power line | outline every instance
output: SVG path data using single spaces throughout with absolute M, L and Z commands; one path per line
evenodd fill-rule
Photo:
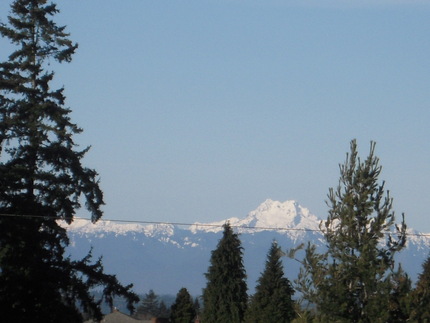
M 219 228 L 223 226 L 223 224 L 215 224 L 193 223 L 178 222 L 156 221 L 131 220 L 113 219 L 100 219 L 96 222 L 105 222 L 128 223 L 143 224 L 150 225 L 148 224 L 161 225 L 186 226 L 205 227 L 212 227 Z M 270 227 L 249 226 L 241 225 L 231 225 L 232 228 L 244 229 L 253 230 L 261 230 L 284 231 L 293 231 L 316 232 L 325 232 L 319 229 L 301 228 Z M 7 217 L 35 218 L 53 219 L 48 216 L 35 215 L 25 214 L 27 215 L 14 214 L 10 214 L 0 213 L 0 216 Z M 405 235 L 409 236 L 430 237 L 430 233 L 414 233 L 406 232 Z M 75 216 L 74 219 L 81 220 L 85 220 L 91 222 L 91 219 L 80 217 Z M 383 234 L 397 234 L 397 232 L 384 231 Z

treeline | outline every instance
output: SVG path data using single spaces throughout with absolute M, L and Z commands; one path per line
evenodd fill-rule
M 241 248 L 238 236 L 227 223 L 224 227 L 223 237 L 219 242 L 218 248 L 212 254 L 224 255 L 221 263 L 212 262 L 207 275 L 208 283 L 203 295 L 193 299 L 186 288 L 181 288 L 171 306 L 166 306 L 165 302 L 151 290 L 142 299 L 132 317 L 148 320 L 155 317 L 168 319 L 172 322 L 182 323 L 199 321 L 204 322 L 232 322 L 245 320 L 249 322 L 290 322 L 295 316 L 295 304 L 292 298 L 294 291 L 288 279 L 284 277 L 283 266 L 281 260 L 283 253 L 277 243 L 273 242 L 268 254 L 265 269 L 260 278 L 254 295 L 248 299 L 245 280 L 246 276 L 242 263 Z M 237 313 L 236 321 L 230 314 Z M 203 309 L 201 306 L 201 300 L 205 305 Z M 235 258 L 237 262 L 229 262 Z
M 254 295 L 247 295 L 246 272 L 242 261 L 243 251 L 239 235 L 233 231 L 228 222 L 224 226 L 223 235 L 211 256 L 209 268 L 206 274 L 207 284 L 203 290 L 201 311 L 197 312 L 200 322 L 206 323 L 229 322 L 235 323 L 296 322 L 430 322 L 430 257 L 425 261 L 416 286 L 412 287 L 412 282 L 400 264 L 395 264 L 395 255 L 404 248 L 406 241 L 406 226 L 403 215 L 400 223 L 396 223 L 392 208 L 393 200 L 378 179 L 382 168 L 375 154 L 375 143 L 371 142 L 369 155 L 363 159 L 358 156 L 356 140 L 353 140 L 344 164 L 340 164 L 340 177 L 338 187 L 329 190 L 328 201 L 329 210 L 327 219 L 320 224 L 325 239 L 326 251 L 319 253 L 314 244 L 301 245 L 294 249 L 282 251 L 280 246 L 274 241 L 268 253 L 265 268 L 259 277 Z M 286 255 L 301 263 L 300 273 L 292 283 L 285 277 L 281 257 Z M 188 313 L 187 319 L 176 313 L 171 322 L 195 322 Z M 187 307 L 191 308 L 192 301 L 187 293 Z M 299 258 L 300 251 L 305 254 Z
M 135 318 L 139 320 L 151 320 L 152 318 L 156 318 L 168 320 L 172 322 L 194 322 L 200 312 L 200 303 L 198 298 L 193 299 L 186 288 L 181 288 L 175 298 L 166 300 L 166 296 L 162 297 L 158 295 L 152 290 L 143 296 L 136 310 L 132 315 Z
M 124 297 L 129 310 L 133 311 L 138 299 L 131 286 L 122 286 L 115 276 L 104 273 L 102 259 L 92 260 L 91 251 L 81 260 L 72 260 L 64 254 L 69 242 L 66 230 L 58 224 L 58 219 L 71 223 L 83 202 L 94 222 L 101 218 L 104 201 L 97 172 L 81 164 L 89 148 L 80 149 L 73 138 L 82 131 L 70 118 L 71 110 L 65 106 L 64 88 L 51 89 L 54 73 L 50 68 L 57 63 L 70 62 L 78 45 L 70 40 L 66 28 L 55 23 L 54 18 L 59 12 L 55 4 L 46 0 L 12 0 L 7 22 L 0 22 L 0 36 L 10 43 L 12 50 L 8 58 L 0 63 L 0 310 L 2 317 L 9 322 L 82 322 L 83 318 L 102 319 L 101 304 L 106 303 L 111 307 L 115 296 Z M 247 295 L 246 274 L 242 259 L 242 247 L 239 237 L 227 223 L 218 246 L 212 253 L 200 311 L 185 288 L 180 290 L 169 314 L 172 322 L 189 322 L 198 316 L 202 322 L 369 322 L 430 322 L 430 260 L 425 262 L 417 284 L 413 289 L 409 277 L 394 260 L 406 243 L 406 225 L 403 218 L 400 224 L 396 224 L 390 195 L 378 179 L 381 169 L 372 144 L 369 155 L 362 161 L 358 156 L 356 142 L 351 141 L 351 150 L 340 170 L 339 186 L 328 193 L 329 216 L 321 225 L 327 248 L 327 252 L 319 253 L 312 244 L 287 252 L 303 264 L 299 276 L 293 283 L 285 278 L 280 258 L 284 253 L 275 242 L 268 252 L 265 270 L 260 276 L 254 296 Z M 99 299 L 90 292 L 95 289 L 100 290 Z M 305 253 L 301 259 L 296 252 L 300 250 Z M 293 294 L 297 295 L 301 301 L 293 301 Z

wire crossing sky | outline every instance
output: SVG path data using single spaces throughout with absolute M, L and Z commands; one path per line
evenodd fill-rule
M 110 222 L 123 224 L 134 223 L 132 224 L 153 225 L 158 225 L 165 226 L 171 225 L 180 227 L 184 226 L 193 227 L 191 226 L 200 227 L 213 227 L 220 228 L 224 226 L 224 224 L 204 223 L 191 223 L 169 222 L 162 222 L 146 221 L 138 220 L 116 219 L 101 219 L 97 221 L 96 225 L 101 222 Z M 229 225 L 233 228 L 251 230 L 262 230 L 285 231 L 305 231 L 310 232 L 317 231 L 322 232 L 324 231 L 319 229 L 301 228 L 273 227 L 259 226 Z M 15 217 L 26 218 L 30 220 L 36 218 L 44 218 L 44 216 L 36 215 L 0 214 L 0 217 Z M 410 232 L 406 232 L 405 235 L 410 236 L 430 237 L 430 234 Z M 87 218 L 76 217 L 75 220 L 83 220 L 89 223 L 91 222 L 91 219 Z M 387 235 L 393 235 L 398 232 L 392 231 L 384 231 L 383 233 Z
M 428 205 L 430 201 L 430 28 L 430 1 L 334 1 L 248 1 L 232 0 L 146 1 L 56 0 L 61 11 L 56 22 L 65 25 L 79 48 L 71 64 L 52 65 L 58 87 L 64 86 L 73 121 L 84 129 L 84 133 L 74 139 L 83 146 L 93 146 L 86 158 L 87 165 L 98 170 L 105 195 L 105 219 L 117 219 L 162 222 L 211 222 L 235 216 L 243 217 L 267 198 L 283 201 L 293 199 L 321 218 L 326 218 L 327 208 L 325 202 L 329 187 L 337 187 L 339 175 L 338 165 L 344 162 L 351 138 L 357 138 L 361 157 L 367 157 L 371 140 L 376 141 L 376 153 L 383 168 L 381 177 L 393 198 L 398 221 L 404 211 L 408 226 L 424 232 L 430 232 Z M 0 1 L 0 20 L 5 23 L 10 1 Z M 0 59 L 6 59 L 10 48 L 5 39 L 0 39 Z

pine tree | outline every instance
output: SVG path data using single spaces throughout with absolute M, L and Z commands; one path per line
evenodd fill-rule
M 247 303 L 247 295 L 246 274 L 242 259 L 243 253 L 243 249 L 238 234 L 233 232 L 231 227 L 228 223 L 223 226 L 223 235 L 218 244 L 216 249 L 212 251 L 209 269 L 205 275 L 207 280 L 206 288 L 203 291 L 203 311 L 202 315 L 204 323 L 219 323 L 221 322 L 238 323 L 243 321 Z
M 175 303 L 171 307 L 171 313 L 170 318 L 171 322 L 176 323 L 189 323 L 193 322 L 196 315 L 196 311 L 193 303 L 193 299 L 186 288 L 181 288 L 176 297 Z
M 320 224 L 327 244 L 327 252 L 319 254 L 314 245 L 308 245 L 299 277 L 297 283 L 306 300 L 316 305 L 322 320 L 348 322 L 377 322 L 388 316 L 389 311 L 388 307 L 390 286 L 387 278 L 394 267 L 394 255 L 404 247 L 406 238 L 404 218 L 400 226 L 396 225 L 392 205 L 392 198 L 384 190 L 384 182 L 378 183 L 381 168 L 378 158 L 374 155 L 375 143 L 371 143 L 370 152 L 367 158 L 363 161 L 358 157 L 356 141 L 354 139 L 351 143 L 351 152 L 347 156 L 345 164 L 340 165 L 340 179 L 338 188 L 329 190 L 328 198 L 329 212 L 327 220 Z M 391 229 L 396 232 L 388 234 Z
M 418 278 L 417 284 L 412 293 L 412 312 L 411 317 L 412 321 L 417 322 L 421 322 L 426 323 L 430 322 L 430 255 L 424 262 L 422 266 L 422 271 Z
M 253 296 L 246 314 L 246 322 L 264 323 L 267 322 L 291 322 L 295 315 L 294 302 L 292 298 L 294 291 L 288 278 L 284 277 L 284 272 L 281 260 L 281 249 L 276 242 L 273 242 L 269 251 L 267 258 L 265 269 L 258 280 L 255 293 Z
M 129 286 L 121 286 L 115 276 L 104 274 L 101 259 L 92 264 L 90 252 L 83 260 L 74 261 L 63 255 L 69 242 L 65 229 L 58 224 L 58 219 L 71 223 L 83 197 L 94 222 L 102 216 L 103 195 L 98 182 L 98 173 L 81 165 L 81 160 L 89 149 L 78 150 L 72 136 L 80 133 L 81 129 L 69 119 L 70 110 L 64 106 L 65 100 L 63 89 L 51 90 L 50 85 L 55 73 L 48 70 L 50 64 L 69 62 L 78 45 L 70 41 L 64 27 L 58 26 L 52 19 L 58 12 L 56 5 L 45 0 L 13 0 L 7 23 L 0 23 L 0 35 L 16 48 L 5 62 L 0 62 L 0 305 L 1 315 L 15 322 L 82 322 L 81 309 L 97 319 L 101 318 L 100 303 L 88 292 L 93 288 L 102 286 L 103 300 L 112 305 L 113 295 L 125 296 L 128 300 L 129 310 L 133 309 L 132 304 L 138 299 Z

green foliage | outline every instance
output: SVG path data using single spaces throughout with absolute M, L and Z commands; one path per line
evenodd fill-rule
M 388 310 L 388 317 L 387 321 L 391 323 L 397 323 L 405 322 L 409 319 L 410 315 L 411 286 L 411 281 L 409 277 L 403 270 L 400 264 L 398 270 L 391 273 L 388 278 L 389 293 Z
M 139 319 L 150 319 L 154 317 L 165 318 L 169 318 L 170 312 L 163 300 L 160 300 L 159 296 L 151 289 L 144 297 L 142 300 L 141 305 L 138 306 L 135 315 Z
M 177 295 L 175 302 L 171 307 L 171 313 L 170 318 L 172 323 L 189 323 L 193 322 L 196 315 L 196 310 L 193 303 L 193 299 L 186 288 L 181 288 Z
M 136 316 L 139 318 L 148 318 L 155 317 L 158 315 L 159 311 L 159 299 L 155 292 L 151 289 L 145 296 L 142 300 L 141 304 L 137 307 L 136 312 Z
M 70 41 L 64 27 L 58 26 L 52 19 L 58 12 L 56 5 L 45 0 L 14 0 L 7 24 L 0 24 L 0 35 L 16 47 L 6 62 L 0 62 L 0 180 L 0 236 L 0 310 L 3 316 L 14 322 L 40 321 L 49 322 L 78 322 L 82 320 L 80 308 L 95 318 L 101 318 L 100 303 L 88 291 L 93 288 L 102 288 L 103 300 L 111 304 L 113 295 L 125 296 L 129 302 L 129 310 L 133 309 L 132 303 L 138 298 L 131 290 L 131 286 L 121 287 L 115 276 L 104 274 L 101 260 L 91 263 L 91 254 L 79 261 L 73 261 L 64 256 L 65 248 L 69 243 L 65 229 L 59 226 L 57 221 L 61 219 L 68 223 L 72 221 L 83 197 L 94 222 L 102 216 L 103 195 L 95 171 L 82 166 L 81 161 L 88 149 L 78 150 L 72 136 L 82 131 L 69 119 L 70 110 L 64 107 L 63 89 L 51 90 L 50 85 L 55 73 L 46 69 L 52 63 L 70 62 L 77 45 Z
M 412 293 L 412 311 L 411 318 L 413 321 L 427 323 L 425 322 L 430 322 L 430 257 L 428 257 L 422 266 L 423 271 L 419 276 L 416 286 Z
M 302 308 L 299 303 L 295 303 L 295 310 L 296 316 L 292 321 L 292 323 L 304 323 L 317 322 L 317 321 L 314 314 L 311 310 L 305 309 Z
M 345 164 L 340 165 L 340 180 L 337 190 L 330 189 L 328 196 L 329 213 L 326 221 L 321 226 L 327 245 L 327 252 L 319 254 L 314 245 L 308 245 L 299 277 L 297 281 L 299 291 L 303 294 L 305 300 L 315 305 L 323 321 L 356 322 L 376 322 L 388 317 L 390 311 L 388 305 L 392 287 L 388 276 L 394 267 L 394 255 L 404 247 L 406 238 L 406 226 L 403 220 L 400 226 L 394 224 L 394 213 L 392 209 L 392 198 L 384 190 L 384 183 L 379 184 L 378 180 L 381 170 L 378 159 L 374 154 L 375 143 L 371 143 L 370 151 L 368 156 L 363 162 L 358 156 L 355 139 L 351 144 L 351 152 L 347 156 Z M 395 234 L 387 234 L 391 230 L 395 230 Z
M 276 242 L 273 242 L 268 254 L 265 269 L 258 281 L 256 288 L 256 292 L 252 298 L 250 305 L 246 313 L 246 322 L 264 323 L 265 322 L 291 322 L 295 315 L 294 301 L 291 299 L 294 292 L 290 282 L 284 275 L 283 266 L 281 260 L 281 249 Z
M 238 235 L 233 232 L 228 222 L 224 227 L 223 237 L 220 240 L 216 249 L 212 251 L 210 265 L 206 274 L 207 281 L 207 285 L 203 292 L 203 298 L 204 306 L 202 315 L 204 323 L 217 323 L 221 322 L 238 323 L 243 321 L 247 303 L 247 295 L 246 274 L 242 259 L 243 251 Z

